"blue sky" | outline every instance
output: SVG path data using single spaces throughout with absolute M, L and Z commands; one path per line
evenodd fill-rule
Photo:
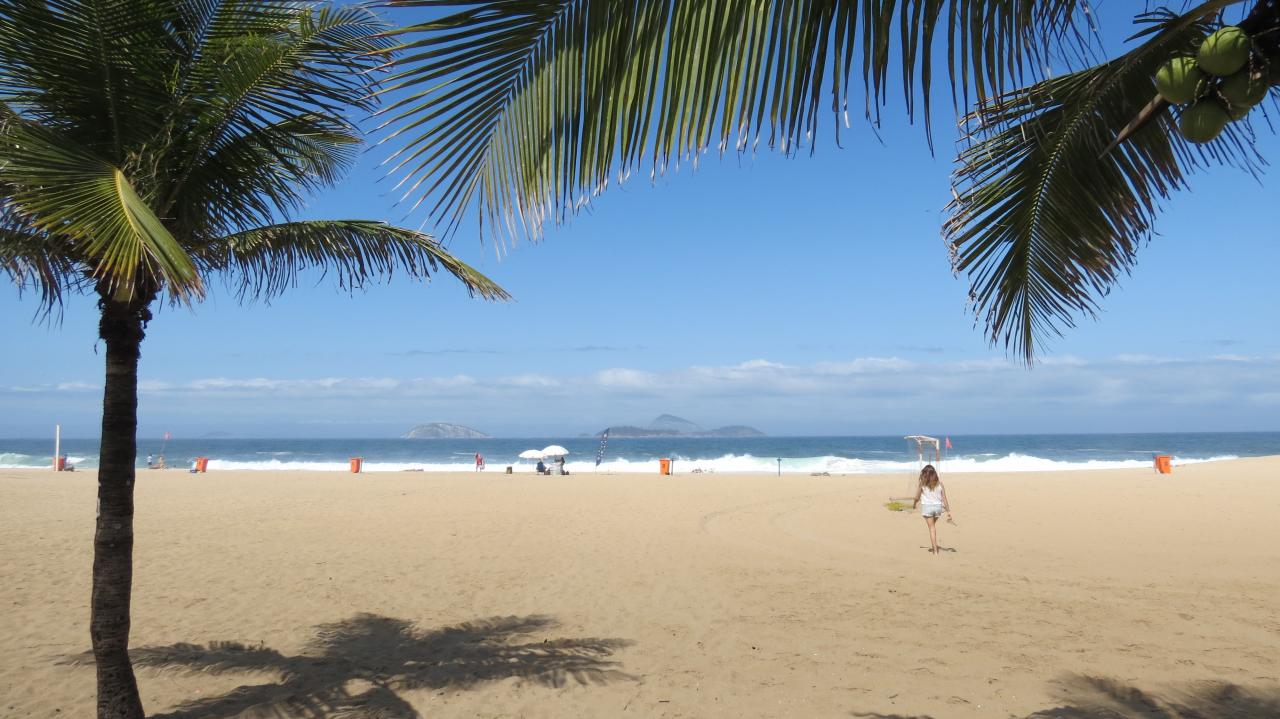
M 687 166 L 652 183 L 642 177 L 609 192 L 567 227 L 549 230 L 545 242 L 498 253 L 464 228 L 449 248 L 507 288 L 517 300 L 503 305 L 473 300 L 447 276 L 425 287 L 399 278 L 351 296 L 312 276 L 269 305 L 241 306 L 221 287 L 195 309 L 164 307 L 150 327 L 141 365 L 140 434 L 268 436 L 397 436 L 415 423 L 460 422 L 496 435 L 571 435 L 674 413 L 706 426 L 744 422 L 773 434 L 843 434 L 1253 430 L 1280 429 L 1280 332 L 1273 317 L 1280 295 L 1273 277 L 1280 260 L 1274 223 L 1275 178 L 1259 183 L 1232 168 L 1201 173 L 1168 204 L 1135 270 L 1103 301 L 1103 314 L 1050 343 L 1041 363 L 1030 371 L 988 344 L 966 308 L 967 280 L 952 275 L 939 231 L 952 160 L 949 105 L 940 102 L 933 157 L 922 133 L 889 108 L 880 138 L 864 123 L 845 133 L 843 150 L 823 141 L 816 156 L 704 157 L 696 173 Z M 92 437 L 99 422 L 102 349 L 96 345 L 96 311 L 87 297 L 69 301 L 60 324 L 33 322 L 36 305 L 9 287 L 0 289 L 0 437 L 46 436 L 58 421 L 69 436 Z M 374 148 L 347 182 L 313 202 L 310 216 L 381 218 L 416 226 L 425 218 L 397 206 L 376 165 L 386 154 Z M 1274 159 L 1278 143 L 1261 122 L 1260 151 Z

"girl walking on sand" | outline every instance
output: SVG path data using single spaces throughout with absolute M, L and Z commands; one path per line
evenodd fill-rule
M 945 489 L 933 465 L 926 465 L 920 473 L 918 489 L 913 502 L 913 508 L 920 506 L 922 515 L 927 523 L 931 546 L 930 551 L 936 555 L 939 551 L 939 547 L 936 534 L 936 523 L 939 517 L 945 512 L 949 521 L 953 521 Z

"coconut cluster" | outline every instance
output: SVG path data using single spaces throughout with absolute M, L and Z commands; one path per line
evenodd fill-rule
M 1184 138 L 1195 143 L 1206 143 L 1216 138 L 1231 121 L 1242 119 L 1266 97 L 1272 84 L 1280 84 L 1280 62 L 1269 62 L 1255 52 L 1251 38 L 1239 27 L 1229 26 L 1220 29 L 1205 38 L 1195 56 L 1182 56 L 1171 59 L 1157 71 L 1155 81 L 1159 95 L 1172 104 L 1182 106 L 1179 129 Z

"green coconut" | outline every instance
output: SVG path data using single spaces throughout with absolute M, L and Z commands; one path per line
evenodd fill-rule
M 1226 108 L 1227 114 L 1231 121 L 1237 121 L 1243 119 L 1250 113 L 1253 108 L 1252 106 L 1237 105 L 1233 105 Z
M 1172 104 L 1181 104 L 1193 101 L 1198 94 L 1201 83 L 1207 76 L 1197 66 L 1195 58 L 1183 56 L 1171 59 L 1157 71 L 1155 78 L 1156 86 L 1160 96 Z
M 1221 95 L 1231 107 L 1243 107 L 1250 108 L 1262 101 L 1267 95 L 1269 88 L 1267 80 L 1261 73 L 1255 73 L 1251 68 L 1246 68 L 1224 79 L 1219 89 Z
M 1207 37 L 1201 45 L 1197 54 L 1197 61 L 1203 71 L 1223 77 L 1231 75 L 1240 70 L 1248 60 L 1251 48 L 1251 41 L 1248 35 L 1238 27 L 1230 26 L 1220 29 Z
M 1192 105 L 1183 111 L 1179 123 L 1179 129 L 1183 137 L 1191 142 L 1199 144 L 1210 142 L 1219 135 L 1231 119 L 1225 107 L 1219 102 L 1212 100 L 1203 100 Z

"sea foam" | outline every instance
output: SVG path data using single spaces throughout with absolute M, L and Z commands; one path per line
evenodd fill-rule
M 941 461 L 939 469 L 944 473 L 1023 472 L 1068 471 L 1112 469 L 1144 469 L 1153 467 L 1151 460 L 1089 460 L 1076 462 L 1055 460 L 1017 453 L 1001 456 L 955 456 Z M 919 468 L 915 461 L 873 460 L 828 456 L 782 459 L 780 468 L 783 473 L 798 474 L 826 473 L 833 474 L 888 474 L 914 472 Z M 777 458 L 730 454 L 714 458 L 672 457 L 675 473 L 768 474 L 780 471 Z M 347 461 L 284 461 L 280 460 L 238 461 L 210 458 L 209 470 L 270 471 L 311 471 L 348 472 L 350 467 Z M 572 474 L 611 473 L 657 473 L 659 465 L 657 459 L 635 460 L 618 458 L 604 461 L 597 467 L 593 460 L 567 461 L 564 467 Z M 474 462 L 382 462 L 366 457 L 362 468 L 364 472 L 474 472 Z M 517 473 L 532 473 L 536 467 L 530 462 L 490 462 L 484 473 L 503 473 L 508 465 Z M 1234 459 L 1235 454 L 1207 457 L 1175 457 L 1172 464 L 1179 465 Z
M 53 461 L 52 454 L 40 456 L 17 453 L 0 453 L 0 469 L 16 469 L 51 468 Z M 90 458 L 84 456 L 68 455 L 67 462 L 75 468 L 87 462 Z

